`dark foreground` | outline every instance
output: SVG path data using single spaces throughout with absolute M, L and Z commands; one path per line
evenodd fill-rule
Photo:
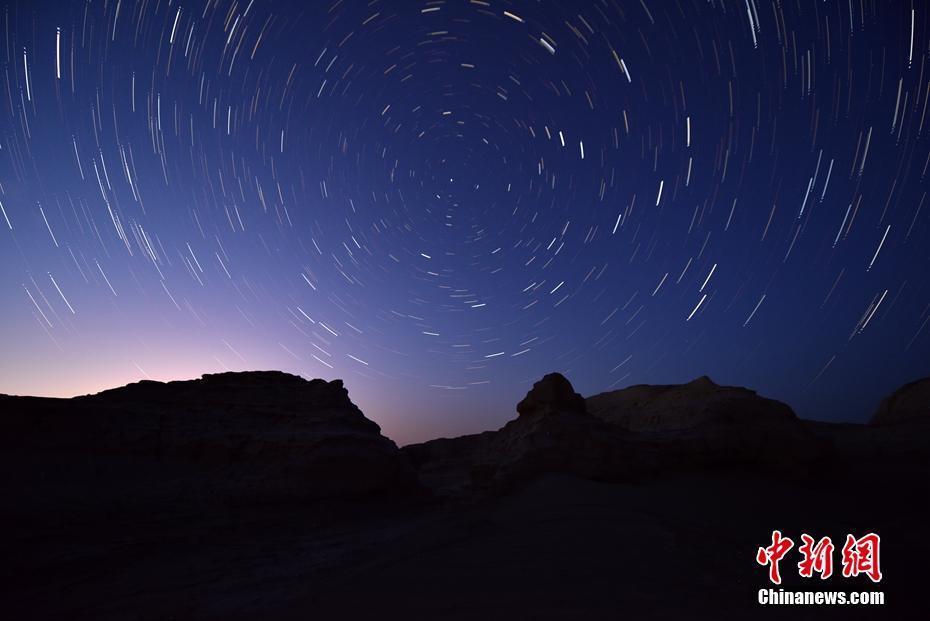
M 635 433 L 559 416 L 578 405 L 541 383 L 521 406 L 520 417 L 501 431 L 397 451 L 324 384 L 281 388 L 301 392 L 300 402 L 314 407 L 291 418 L 289 397 L 235 399 L 239 406 L 224 406 L 225 430 L 195 423 L 228 399 L 227 388 L 206 397 L 188 392 L 168 400 L 150 391 L 90 398 L 97 401 L 7 400 L 19 413 L 4 414 L 2 574 L 0 584 L 5 619 L 457 619 L 778 618 L 913 619 L 926 617 L 930 466 L 927 425 L 920 420 L 874 427 L 798 422 L 787 437 L 780 423 L 767 436 L 804 438 L 771 453 L 720 404 L 699 411 L 717 413 L 689 430 L 679 412 Z M 759 606 L 757 590 L 773 586 L 754 557 L 777 528 L 797 543 L 781 563 L 785 590 L 885 591 L 885 606 Z M 841 547 L 847 533 L 861 534 L 880 533 L 882 582 L 841 577 Z M 833 537 L 835 576 L 828 580 L 798 578 L 800 534 Z M 712 385 L 688 396 L 687 403 L 704 402 L 726 389 Z M 607 447 L 586 437 L 618 434 Z M 662 412 L 674 411 L 666 396 Z

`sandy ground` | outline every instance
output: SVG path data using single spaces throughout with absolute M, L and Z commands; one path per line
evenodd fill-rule
M 926 465 L 903 469 L 898 463 L 893 479 L 878 466 L 847 467 L 809 479 L 788 481 L 744 473 L 709 472 L 670 476 L 627 484 L 606 484 L 555 475 L 545 476 L 508 497 L 437 504 L 285 505 L 184 511 L 167 508 L 154 512 L 96 513 L 85 506 L 80 515 L 50 514 L 25 524 L 22 516 L 4 521 L 2 596 L 7 618 L 130 619 L 571 619 L 923 618 L 930 543 L 923 533 L 928 522 Z M 762 607 L 756 603 L 758 589 L 768 586 L 766 570 L 754 562 L 757 546 L 767 545 L 774 528 L 798 540 L 802 531 L 842 542 L 847 534 L 880 533 L 885 607 Z M 781 564 L 786 589 L 855 591 L 875 588 L 866 577 L 803 580 L 797 576 L 795 548 Z

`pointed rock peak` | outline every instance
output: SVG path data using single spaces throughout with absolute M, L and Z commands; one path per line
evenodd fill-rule
M 521 416 L 542 415 L 558 412 L 568 413 L 573 412 L 586 413 L 585 400 L 579 394 L 575 392 L 570 382 L 560 373 L 552 373 L 545 376 L 533 386 L 526 396 L 517 406 L 517 411 Z
M 703 375 L 691 381 L 688 385 L 693 387 L 700 388 L 714 388 L 719 386 L 706 375 Z

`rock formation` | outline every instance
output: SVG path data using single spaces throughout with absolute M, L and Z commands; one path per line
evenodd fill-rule
M 544 473 L 555 472 L 603 480 L 614 480 L 628 476 L 631 466 L 622 449 L 624 435 L 590 415 L 586 409 L 585 400 L 575 392 L 569 381 L 561 374 L 553 373 L 543 377 L 517 406 L 519 417 L 511 421 L 490 437 L 476 454 L 472 474 L 476 483 L 508 487 Z
M 631 431 L 642 432 L 667 431 L 689 429 L 705 424 L 749 421 L 753 422 L 795 420 L 795 416 L 789 407 L 783 403 L 758 396 L 755 391 L 739 387 L 719 386 L 705 375 L 685 384 L 667 385 L 636 385 L 625 389 L 599 394 L 586 399 L 588 410 L 594 415 L 610 423 Z
M 517 407 L 518 415 L 499 430 L 397 448 L 353 405 L 340 381 L 306 380 L 279 372 L 213 374 L 186 382 L 143 382 L 85 397 L 60 399 L 0 396 L 0 485 L 3 568 L 0 584 L 6 619 L 35 619 L 458 618 L 615 618 L 619 609 L 631 617 L 718 618 L 725 600 L 724 618 L 750 618 L 758 613 L 757 589 L 771 587 L 766 568 L 755 565 L 756 552 L 776 526 L 795 538 L 804 529 L 816 536 L 880 532 L 888 581 L 842 581 L 842 588 L 887 590 L 886 618 L 925 618 L 922 561 L 930 551 L 925 532 L 930 513 L 921 499 L 930 479 L 930 435 L 915 423 L 930 404 L 926 390 L 909 385 L 888 398 L 875 425 L 799 421 L 788 407 L 744 389 L 718 386 L 706 378 L 675 386 L 636 386 L 582 400 L 565 377 L 552 373 L 536 383 Z M 796 605 L 791 613 L 795 619 L 821 619 L 824 611 Z M 787 590 L 808 584 L 783 562 Z M 418 480 L 449 502 L 422 502 Z M 804 481 L 784 474 L 800 469 Z
M 904 423 L 930 422 L 930 378 L 925 378 L 906 384 L 898 389 L 882 401 L 870 422 L 871 425 L 890 425 Z
M 597 480 L 628 480 L 662 472 L 717 465 L 739 465 L 786 472 L 803 472 L 822 455 L 824 446 L 801 423 L 786 404 L 760 397 L 752 390 L 718 386 L 705 376 L 684 385 L 658 386 L 638 386 L 582 399 L 563 375 L 553 373 L 539 381 L 517 406 L 519 416 L 497 431 L 451 439 L 435 440 L 403 448 L 427 485 L 433 489 L 452 494 L 465 489 L 486 487 L 507 488 L 543 473 L 556 472 Z
M 561 413 L 569 414 L 574 413 L 583 414 L 587 411 L 584 398 L 576 392 L 569 381 L 562 375 L 558 373 L 552 373 L 543 377 L 540 381 L 535 383 L 532 389 L 516 407 L 518 414 L 522 416 L 544 416 Z
M 637 480 L 657 474 L 724 465 L 801 474 L 833 452 L 837 455 L 910 455 L 923 449 L 918 437 L 897 433 L 894 423 L 919 420 L 928 413 L 930 379 L 906 385 L 884 401 L 872 424 L 884 429 L 839 429 L 835 425 L 800 422 L 788 406 L 743 388 L 719 386 L 705 376 L 682 385 L 640 385 L 583 399 L 564 376 L 554 373 L 541 378 L 516 407 L 518 416 L 498 430 L 450 439 L 438 439 L 398 449 L 351 401 L 341 381 L 306 380 L 277 371 L 206 375 L 197 380 L 164 383 L 145 381 L 72 400 L 0 396 L 0 447 L 19 475 L 8 469 L 3 483 L 23 505 L 70 506 L 112 503 L 123 506 L 147 506 L 169 499 L 172 504 L 388 496 L 402 496 L 426 487 L 442 495 L 462 497 L 481 490 L 505 491 L 545 473 L 568 474 L 600 481 Z
M 663 460 L 671 465 L 672 460 L 679 458 L 684 463 L 746 463 L 778 468 L 804 467 L 818 456 L 823 447 L 808 432 L 788 406 L 781 402 L 761 397 L 751 390 L 738 387 L 719 386 L 705 375 L 688 383 L 679 385 L 639 385 L 590 397 L 586 401 L 589 410 L 593 415 L 622 429 L 637 433 L 641 439 L 659 443 L 665 447 Z
M 337 498 L 406 493 L 416 487 L 414 471 L 394 443 L 380 434 L 380 428 L 353 404 L 341 381 L 307 380 L 280 372 L 249 372 L 206 375 L 197 380 L 164 383 L 147 381 L 70 400 L 0 396 L 0 436 L 4 452 L 21 454 L 35 468 L 24 479 L 24 485 L 40 476 L 43 482 L 42 496 L 70 496 L 70 488 L 82 489 L 80 502 L 156 503 L 162 500 L 245 502 L 264 500 Z
M 517 405 L 518 417 L 496 431 L 450 439 L 439 439 L 403 448 L 426 484 L 435 491 L 452 494 L 486 488 L 505 490 L 541 474 L 555 472 L 603 480 L 623 478 L 629 465 L 618 450 L 623 434 L 587 413 L 584 399 L 574 391 L 569 381 L 561 374 L 553 373 L 536 382 L 523 400 Z

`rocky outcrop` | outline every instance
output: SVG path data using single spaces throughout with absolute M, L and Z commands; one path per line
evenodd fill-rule
M 208 374 L 197 380 L 164 383 L 145 381 L 79 398 L 59 399 L 0 396 L 0 453 L 2 486 L 16 506 L 69 506 L 115 503 L 133 507 L 170 500 L 171 504 L 223 502 L 242 503 L 273 500 L 402 496 L 426 487 L 442 494 L 462 497 L 478 490 L 505 490 L 545 473 L 563 473 L 601 481 L 641 479 L 652 474 L 725 466 L 802 473 L 827 458 L 907 458 L 925 452 L 925 443 L 898 423 L 926 420 L 930 379 L 907 385 L 885 400 L 870 427 L 839 429 L 834 425 L 801 423 L 788 406 L 744 388 L 720 386 L 705 376 L 682 385 L 636 386 L 583 399 L 564 376 L 554 373 L 539 380 L 516 407 L 518 416 L 496 431 L 411 445 L 400 450 L 352 403 L 341 381 L 307 380 L 280 372 Z
M 870 425 L 893 425 L 907 423 L 930 423 L 930 376 L 904 385 L 883 400 L 870 421 Z
M 440 438 L 402 447 L 403 451 L 416 471 L 420 481 L 429 489 L 440 496 L 460 496 L 471 491 L 473 484 L 473 473 L 478 455 L 489 455 L 489 445 L 496 435 L 497 431 L 487 431 L 482 433 L 450 438 Z
M 428 487 L 452 496 L 449 503 L 383 501 L 409 493 L 413 479 L 400 453 L 352 404 L 340 382 L 307 381 L 279 373 L 214 374 L 191 382 L 143 382 L 89 397 L 64 400 L 0 396 L 0 488 L 5 619 L 35 619 L 458 618 L 615 618 L 618 610 L 638 618 L 719 618 L 721 595 L 737 604 L 727 608 L 726 618 L 752 618 L 759 606 L 747 591 L 770 586 L 766 568 L 751 569 L 756 551 L 776 524 L 797 540 L 801 527 L 823 534 L 874 531 L 890 542 L 886 555 L 895 571 L 895 597 L 888 597 L 889 618 L 918 618 L 925 555 L 928 512 L 920 499 L 930 480 L 930 435 L 912 424 L 864 425 L 804 422 L 803 427 L 834 448 L 801 482 L 786 476 L 757 475 L 755 466 L 775 467 L 768 452 L 750 451 L 762 430 L 774 430 L 782 454 L 791 455 L 805 439 L 789 409 L 744 390 L 717 386 L 707 379 L 679 386 L 633 388 L 582 401 L 565 378 L 554 374 L 537 383 L 518 407 L 519 414 L 502 429 L 403 448 Z M 815 609 L 795 606 L 795 619 L 819 618 Z M 605 480 L 634 481 L 633 485 L 604 485 Z M 335 498 L 334 502 L 302 502 L 306 498 Z M 793 570 L 788 586 L 803 582 Z M 486 492 L 511 492 L 499 499 Z
M 540 381 L 535 383 L 533 387 L 522 401 L 517 404 L 516 409 L 521 417 L 537 416 L 541 417 L 556 414 L 586 414 L 586 404 L 584 398 L 576 392 L 569 381 L 562 375 L 558 373 L 552 373 L 543 377 Z
M 589 411 L 596 417 L 622 429 L 636 433 L 640 440 L 662 446 L 663 464 L 670 466 L 742 463 L 777 469 L 803 469 L 822 454 L 823 446 L 805 427 L 786 404 L 759 396 L 755 391 L 739 387 L 719 386 L 705 375 L 685 384 L 675 385 L 639 385 L 616 391 L 599 394 L 585 400 Z
M 672 431 L 690 429 L 703 425 L 717 423 L 731 424 L 745 422 L 755 424 L 797 420 L 790 407 L 783 403 L 758 396 L 755 391 L 739 387 L 719 386 L 705 375 L 685 384 L 667 385 L 637 385 L 625 389 L 598 394 L 585 400 L 588 410 L 595 416 L 629 431 L 644 432 Z
M 565 473 L 596 480 L 626 480 L 662 472 L 721 465 L 738 465 L 782 471 L 803 472 L 822 455 L 824 444 L 803 426 L 786 404 L 760 397 L 749 389 L 717 386 L 706 376 L 684 385 L 639 386 L 582 399 L 564 376 L 556 373 L 544 376 L 517 406 L 519 416 L 497 431 L 451 439 L 436 440 L 403 448 L 429 487 L 451 494 L 471 488 L 507 488 L 544 473 Z
M 544 473 L 565 473 L 598 480 L 623 479 L 631 468 L 621 449 L 623 433 L 588 414 L 584 401 L 562 374 L 552 373 L 536 383 L 517 407 L 519 416 L 499 430 L 452 439 L 441 439 L 404 447 L 425 483 L 433 490 L 448 494 L 477 489 L 505 490 Z
M 623 449 L 624 435 L 587 413 L 584 399 L 576 393 L 568 380 L 560 374 L 554 373 L 543 377 L 517 406 L 519 416 L 488 438 L 475 458 L 472 475 L 476 483 L 507 487 L 523 482 L 540 474 L 554 472 L 575 475 L 596 480 L 613 480 L 625 478 L 634 469 Z
M 34 470 L 24 474 L 25 484 L 41 477 L 41 485 L 23 491 L 47 497 L 68 496 L 70 488 L 83 490 L 82 502 L 117 500 L 122 505 L 170 500 L 245 502 L 264 500 L 351 498 L 383 494 L 405 494 L 417 486 L 412 468 L 394 443 L 380 434 L 380 428 L 353 404 L 341 381 L 310 380 L 279 372 L 250 372 L 204 375 L 201 379 L 166 383 L 146 381 L 72 400 L 0 396 L 0 443 L 7 455 L 15 453 L 32 462 Z

